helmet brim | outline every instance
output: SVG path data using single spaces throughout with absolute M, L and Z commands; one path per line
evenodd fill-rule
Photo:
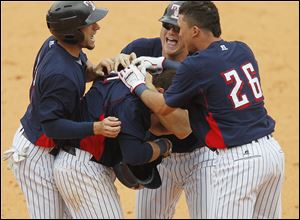
M 178 26 L 178 24 L 176 20 L 174 19 L 172 19 L 168 18 L 170 17 L 164 16 L 160 18 L 159 21 L 164 23 L 168 23 L 173 25 Z
M 152 180 L 148 183 L 143 184 L 144 186 L 145 187 L 151 189 L 155 189 L 160 187 L 162 183 L 160 175 L 158 171 L 157 167 L 154 167 L 153 169 Z
M 108 10 L 104 8 L 100 8 L 102 9 L 96 9 L 90 14 L 86 20 L 87 25 L 88 24 L 92 24 L 97 22 L 104 18 L 107 15 L 108 11 Z

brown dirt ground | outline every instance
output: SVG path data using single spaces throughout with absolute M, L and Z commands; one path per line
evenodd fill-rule
M 299 2 L 216 2 L 220 12 L 223 31 L 223 38 L 227 40 L 240 40 L 248 43 L 253 50 L 259 63 L 262 83 L 267 108 L 269 113 L 277 122 L 275 136 L 284 150 L 286 158 L 285 180 L 282 193 L 283 207 L 283 218 L 299 218 L 299 160 L 298 156 L 299 150 L 299 83 L 299 56 L 298 52 L 299 46 Z M 1 154 L 10 146 L 15 131 L 19 124 L 19 119 L 23 114 L 29 102 L 28 91 L 31 81 L 32 67 L 36 53 L 43 42 L 49 35 L 45 22 L 45 14 L 51 2 L 1 2 L 1 150 Z M 95 63 L 106 57 L 111 57 L 118 53 L 122 47 L 132 40 L 141 37 L 157 37 L 160 30 L 160 24 L 158 20 L 168 2 L 104 2 L 96 2 L 96 4 L 110 9 L 108 16 L 100 22 L 101 30 L 97 36 L 97 45 L 94 51 L 88 51 L 89 59 Z M 23 196 L 11 172 L 6 169 L 6 162 L 1 162 L 1 218 L 28 218 L 25 201 Z M 124 187 L 117 183 L 126 218 L 134 218 L 135 192 Z M 188 218 L 187 207 L 182 196 L 176 210 L 175 218 Z

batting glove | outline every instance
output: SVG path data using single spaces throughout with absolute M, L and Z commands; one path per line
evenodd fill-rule
M 145 84 L 145 74 L 140 71 L 136 66 L 131 64 L 131 65 L 118 73 L 119 79 L 121 79 L 124 84 L 129 88 L 132 93 L 134 93 L 135 88 L 142 84 Z
M 163 71 L 163 63 L 165 59 L 165 57 L 156 57 L 158 58 L 152 57 L 142 56 L 132 61 L 132 65 L 133 64 L 139 67 L 140 70 L 144 69 L 151 72 L 152 75 L 158 75 L 162 73 Z

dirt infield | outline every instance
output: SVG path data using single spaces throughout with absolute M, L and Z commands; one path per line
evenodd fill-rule
M 253 50 L 260 67 L 260 72 L 266 107 L 269 113 L 276 121 L 276 129 L 274 134 L 284 150 L 286 163 L 285 170 L 285 180 L 282 194 L 283 208 L 283 218 L 299 218 L 299 91 L 299 8 L 299 2 L 216 2 L 220 12 L 222 26 L 223 38 L 227 40 L 238 40 L 246 42 Z M 52 2 L 2 2 L 1 2 L 1 154 L 10 146 L 14 134 L 19 124 L 19 120 L 23 115 L 29 102 L 29 95 L 28 91 L 31 81 L 32 68 L 36 53 L 43 42 L 49 35 L 45 21 L 46 12 Z M 95 2 L 95 3 L 110 10 L 108 16 L 100 23 L 101 29 L 96 36 L 97 40 L 95 50 L 87 52 L 90 60 L 97 64 L 103 58 L 115 56 L 128 42 L 140 37 L 157 37 L 161 28 L 158 20 L 163 13 L 164 9 L 168 2 L 103 2 Z M 1 218 L 28 218 L 28 215 L 24 198 L 11 171 L 7 170 L 6 162 L 1 162 Z M 124 211 L 126 218 L 134 218 L 135 207 L 135 192 L 124 187 L 117 183 Z M 187 207 L 182 196 L 176 211 L 175 218 L 188 218 Z

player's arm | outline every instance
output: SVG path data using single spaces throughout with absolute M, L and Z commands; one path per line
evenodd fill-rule
M 119 133 L 120 129 L 118 126 L 120 126 L 120 121 L 113 119 L 108 122 L 82 122 L 74 121 L 69 119 L 75 107 L 76 99 L 80 98 L 73 94 L 77 94 L 75 87 L 71 80 L 68 79 L 57 74 L 57 76 L 50 77 L 45 80 L 44 85 L 45 90 L 43 92 L 40 105 L 38 106 L 39 110 L 40 121 L 43 129 L 46 135 L 51 138 L 60 139 L 67 139 L 82 138 L 96 134 L 100 134 L 104 135 L 107 131 L 107 136 L 111 136 L 115 137 Z
M 192 132 L 189 121 L 188 111 L 180 108 L 176 108 L 175 110 L 168 114 L 163 116 L 158 114 L 156 116 L 159 120 L 161 126 L 166 128 L 170 133 L 175 135 L 177 138 L 182 139 L 186 138 Z M 164 93 L 164 90 L 168 88 L 168 84 L 171 84 L 171 75 L 176 73 L 173 71 L 167 73 L 167 72 L 161 73 L 165 75 L 157 76 L 155 76 L 156 80 L 155 79 L 156 88 L 153 84 L 153 78 L 151 74 L 147 74 L 146 77 L 146 86 L 153 91 L 159 91 L 160 93 Z M 160 84 L 165 81 L 165 84 Z M 158 136 L 163 135 L 165 134 L 159 134 L 161 135 L 156 135 Z M 167 75 L 165 74 L 169 74 L 169 76 Z
M 117 113 L 118 118 L 122 121 L 122 128 L 121 133 L 117 136 L 120 146 L 124 162 L 133 165 L 137 165 L 151 162 L 156 159 L 160 156 L 168 156 L 170 152 L 172 147 L 172 143 L 167 139 L 161 139 L 154 141 L 146 141 L 145 138 L 147 132 L 150 127 L 150 118 L 151 114 L 149 110 L 137 97 L 133 96 L 128 96 L 125 101 L 120 104 L 115 106 L 113 111 Z
M 131 64 L 130 66 L 122 71 L 118 72 L 118 76 L 122 81 L 130 90 L 133 93 L 140 97 L 140 98 L 148 108 L 150 108 L 155 114 L 160 115 L 166 115 L 172 112 L 178 107 L 186 106 L 187 100 L 190 100 L 193 96 L 195 92 L 195 85 L 192 85 L 194 81 L 189 79 L 195 78 L 192 74 L 194 73 L 187 70 L 186 65 L 181 68 L 177 70 L 174 79 L 176 78 L 176 84 L 172 84 L 172 86 L 163 94 L 153 90 L 149 89 L 145 81 L 146 71 L 142 64 L 139 68 Z M 183 73 L 192 73 L 186 76 Z M 167 105 L 172 103 L 172 107 Z M 181 91 L 176 91 L 179 89 Z M 167 104 L 166 100 L 169 102 Z
M 171 132 L 164 126 L 162 124 L 159 119 L 155 114 L 151 114 L 151 126 L 149 130 L 150 132 L 156 136 L 169 135 L 173 133 Z
M 118 139 L 122 153 L 123 161 L 124 163 L 134 165 L 139 165 L 152 162 L 161 156 L 166 157 L 170 155 L 172 147 L 172 145 L 171 141 L 166 138 L 163 138 L 157 139 L 153 141 L 148 141 L 146 142 L 140 139 L 133 135 L 122 133 L 118 136 Z
M 187 110 L 179 109 L 181 108 L 176 108 L 176 110 L 175 110 L 169 114 L 163 116 L 161 115 L 157 115 L 158 118 L 160 122 L 170 133 L 174 134 L 177 138 L 182 139 L 186 138 L 187 136 L 191 134 L 192 131 L 190 126 L 188 114 Z
M 146 70 L 140 70 L 134 65 L 130 65 L 129 67 L 117 73 L 119 77 L 125 85 L 129 88 L 131 92 L 137 94 L 135 95 L 139 96 L 146 106 L 152 110 L 155 114 L 162 115 L 166 115 L 170 113 L 175 110 L 175 108 L 169 107 L 166 103 L 163 94 L 160 93 L 156 91 L 150 90 L 145 84 L 145 82 Z
M 155 114 L 160 115 L 166 115 L 176 110 L 176 108 L 169 107 L 166 103 L 164 98 L 163 94 L 159 93 L 159 92 L 148 89 L 145 85 L 140 85 L 135 91 L 135 93 L 139 96 L 146 106 L 152 110 Z

